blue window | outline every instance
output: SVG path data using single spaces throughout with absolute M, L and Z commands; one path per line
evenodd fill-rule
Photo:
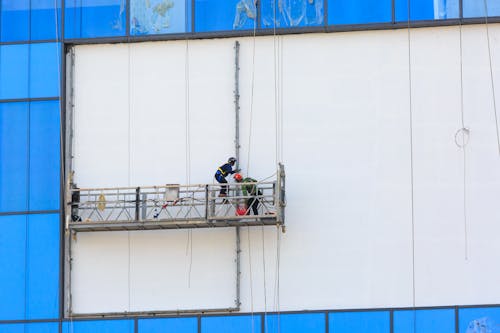
M 134 333 L 134 320 L 95 320 L 93 321 L 81 321 L 63 322 L 63 333 L 86 333 L 90 332 L 95 333 Z
M 61 33 L 62 26 L 61 23 L 61 0 L 31 0 L 31 40 L 44 40 L 60 38 L 62 34 Z
M 60 140 L 59 101 L 41 101 L 39 102 L 32 102 L 30 108 L 30 132 L 29 173 L 30 177 L 29 196 L 29 210 L 59 210 L 60 179 Z
M 29 115 L 28 108 L 28 103 L 0 103 L 0 212 L 27 211 L 28 179 L 28 123 Z
M 310 314 L 291 314 L 269 315 L 266 318 L 266 326 L 265 324 L 266 333 L 296 333 L 304 332 L 311 333 L 325 333 L 325 313 L 312 313 Z
M 38 323 L 16 324 L 8 324 L 0 325 L 0 332 L 5 333 L 58 333 L 59 324 L 56 322 L 51 322 L 47 323 Z
M 422 333 L 455 333 L 455 309 L 437 309 L 435 310 L 418 310 L 414 311 L 410 310 L 394 311 L 394 333 L 405 333 L 409 332 Z
M 486 16 L 486 11 L 489 17 L 500 16 L 500 2 L 497 0 L 487 0 L 485 5 L 485 0 L 463 0 L 463 16 L 467 18 L 470 17 L 482 17 Z
M 125 35 L 126 23 L 126 0 L 65 0 L 65 38 L 83 38 L 104 37 L 121 36 Z
M 411 20 L 427 20 L 448 19 L 459 18 L 459 0 L 410 0 L 410 14 Z M 408 21 L 408 0 L 396 0 L 395 4 L 396 16 L 396 21 Z
M 171 33 L 181 33 L 189 30 L 189 26 L 187 26 L 187 15 L 192 15 L 188 10 L 187 5 L 192 0 L 130 0 L 130 27 L 132 35 L 164 34 Z
M 227 333 L 259 333 L 261 330 L 261 319 L 260 315 L 245 315 L 243 316 L 223 316 L 205 317 L 201 319 L 201 331 L 204 333 L 218 333 L 222 332 Z
M 59 303 L 59 232 L 60 226 L 59 214 L 35 214 L 28 216 L 28 238 L 26 247 L 27 249 L 27 269 L 26 276 L 27 280 L 26 289 L 26 319 L 50 319 L 58 317 Z
M 0 295 L 2 295 L 2 300 L 0 303 L 0 320 L 19 320 L 24 319 L 25 313 L 25 280 L 26 228 L 27 217 L 23 215 L 15 216 L 0 216 L 0 227 L 2 231 L 0 235 L 0 267 L 2 267 L 2 274 L 0 274 Z
M 328 24 L 332 25 L 339 24 L 362 24 L 386 22 L 392 22 L 392 0 L 379 0 L 375 1 L 371 0 L 330 0 L 328 4 Z
M 484 308 L 465 308 L 459 310 L 459 333 L 482 333 L 486 332 L 491 333 L 496 333 L 500 332 L 500 307 L 488 307 Z
M 1 75 L 0 86 L 0 99 L 23 98 L 28 97 L 28 91 L 29 87 L 28 82 L 28 71 L 29 67 L 28 65 L 29 45 L 25 44 L 21 44 L 17 45 L 0 45 L 0 71 Z
M 0 40 L 4 42 L 11 41 L 24 41 L 29 39 L 30 26 L 29 22 L 30 14 L 30 0 L 0 0 Z
M 30 53 L 30 75 L 29 79 L 30 83 L 30 97 L 34 98 L 41 97 L 54 97 L 59 96 L 59 84 L 60 80 L 59 73 L 59 60 L 61 56 L 61 47 L 59 43 L 39 43 L 35 44 L 31 44 Z
M 370 311 L 366 312 L 337 312 L 329 314 L 329 333 L 363 333 L 367 332 L 374 333 L 390 333 L 390 315 L 388 311 Z
M 198 331 L 197 318 L 175 318 L 153 319 L 147 319 L 139 320 L 138 325 L 138 332 L 141 333 L 197 333 Z
M 263 28 L 274 28 L 274 22 L 276 22 L 276 28 L 314 26 L 319 26 L 324 24 L 324 0 L 303 0 L 291 1 L 269 0 L 262 0 L 261 5 L 261 23 Z
M 227 0 L 223 1 L 217 0 L 195 0 L 195 30 L 198 32 L 219 31 L 240 30 L 254 29 L 256 23 L 257 9 L 253 0 Z
M 45 319 L 58 318 L 59 258 L 59 214 L 44 214 L 42 215 L 28 215 L 0 216 L 0 226 L 3 230 L 0 234 L 0 265 L 3 269 L 0 278 L 0 293 L 2 297 L 0 304 L 0 320 Z

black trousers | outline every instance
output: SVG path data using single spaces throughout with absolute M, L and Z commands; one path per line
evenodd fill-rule
M 225 177 L 224 177 L 220 175 L 216 174 L 215 177 L 218 183 L 225 184 L 227 184 L 228 183 Z M 227 194 L 228 188 L 228 186 L 226 185 L 222 185 L 221 187 L 220 194 Z
M 254 215 L 259 215 L 258 212 L 259 199 L 258 198 L 254 196 L 255 197 L 248 198 L 246 203 L 247 207 L 247 215 L 250 215 L 250 208 L 251 206 Z

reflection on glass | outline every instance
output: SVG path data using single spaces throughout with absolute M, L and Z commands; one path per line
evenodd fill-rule
M 243 30 L 248 30 L 256 28 L 256 24 L 257 8 L 255 0 L 195 0 L 195 29 L 197 32 L 216 31 Z
M 484 317 L 482 318 L 475 319 L 471 321 L 470 321 L 467 328 L 466 333 L 500 333 L 500 323 L 496 323 L 492 318 L 488 317 Z
M 450 19 L 459 17 L 459 0 L 410 0 L 410 12 L 411 20 L 427 20 Z M 396 21 L 408 21 L 408 0 L 396 0 L 395 7 L 396 5 Z
M 120 36 L 125 35 L 125 26 L 126 0 L 65 0 L 65 34 L 66 38 L 86 38 L 101 37 Z
M 496 0 L 486 0 L 488 1 L 480 0 L 463 0 L 463 17 L 485 17 L 487 12 L 487 16 L 491 17 L 496 16 L 500 16 L 500 1 Z
M 131 16 L 130 20 L 131 34 L 133 35 L 156 34 L 182 32 L 186 32 L 186 7 L 186 2 L 183 0 L 131 0 Z
M 262 2 L 262 23 L 264 28 L 270 28 L 274 27 L 273 21 L 275 23 L 276 28 L 283 27 L 315 26 L 323 24 L 323 0 L 266 0 Z
M 248 19 L 255 20 L 257 12 L 255 3 L 251 0 L 240 0 L 236 5 L 235 16 L 233 25 L 233 29 L 239 29 L 243 28 Z
M 11 41 L 23 41 L 29 39 L 30 0 L 0 0 L 0 40 L 4 42 Z

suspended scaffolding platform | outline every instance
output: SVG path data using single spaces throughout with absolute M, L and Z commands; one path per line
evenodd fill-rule
M 250 226 L 272 225 L 281 226 L 284 231 L 285 185 L 285 174 L 283 165 L 280 165 L 274 180 L 251 183 L 228 183 L 227 197 L 218 197 L 221 189 L 221 184 L 206 184 L 184 185 L 173 184 L 161 186 L 106 188 L 77 188 L 68 190 L 66 222 L 67 228 L 75 232 L 141 230 L 178 229 Z

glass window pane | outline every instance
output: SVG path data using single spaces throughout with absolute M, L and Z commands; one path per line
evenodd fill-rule
M 17 45 L 0 45 L 0 71 L 1 75 L 0 86 L 0 99 L 24 98 L 28 97 L 28 64 L 29 44 L 21 44 Z
M 187 12 L 186 3 L 192 0 L 131 0 L 130 27 L 132 35 L 162 34 L 173 33 L 181 33 L 187 31 L 186 18 L 186 14 L 190 15 L 191 13 Z
M 195 0 L 195 29 L 197 32 L 220 31 L 254 29 L 254 27 L 257 11 L 255 4 L 252 0 L 228 0 L 224 1 L 216 0 Z
M 243 316 L 223 316 L 205 317 L 201 319 L 201 331 L 204 333 L 218 333 L 222 332 L 229 333 L 256 333 L 260 332 L 261 322 L 261 315 L 245 315 Z
M 30 97 L 34 98 L 39 97 L 55 97 L 59 96 L 59 85 L 60 79 L 59 75 L 60 71 L 59 66 L 59 60 L 61 56 L 61 49 L 59 43 L 38 43 L 36 44 L 31 44 L 30 53 Z
M 61 0 L 31 0 L 31 40 L 44 40 L 60 38 L 61 36 Z M 56 23 L 56 16 L 57 18 L 57 26 Z M 57 29 L 57 35 L 55 34 Z
M 487 0 L 485 4 L 484 0 L 463 0 L 463 16 L 467 18 L 472 17 L 484 17 L 487 11 L 489 17 L 500 16 L 500 1 L 496 0 Z
M 28 103 L 0 103 L 0 212 L 26 211 L 27 207 L 28 151 Z
M 94 320 L 92 321 L 79 321 L 63 322 L 63 333 L 86 333 L 90 332 L 95 333 L 134 333 L 134 320 Z
M 451 19 L 459 17 L 459 0 L 410 0 L 410 14 L 411 20 L 418 20 Z M 408 0 L 395 0 L 396 21 L 408 21 Z
M 197 318 L 193 317 L 194 318 L 175 318 L 153 319 L 143 319 L 138 321 L 138 332 L 141 333 L 197 333 L 198 331 Z
M 65 0 L 65 38 L 86 38 L 101 37 L 124 36 L 126 27 L 126 0 Z
M 486 307 L 482 308 L 469 308 L 459 309 L 459 332 L 474 333 L 496 333 L 500 332 L 500 307 Z
M 339 24 L 365 24 L 369 23 L 392 22 L 392 0 L 379 0 L 375 1 L 369 0 L 330 0 L 328 4 L 328 24 L 332 25 Z
M 310 314 L 290 314 L 270 315 L 266 316 L 266 324 L 265 326 L 266 332 L 273 333 L 293 333 L 298 332 L 317 333 L 325 333 L 325 313 L 312 313 Z
M 26 319 L 52 319 L 58 317 L 59 303 L 59 231 L 60 227 L 59 218 L 59 214 L 36 214 L 28 216 L 27 271 L 27 308 Z
M 48 323 L 38 323 L 16 324 L 8 324 L 0 325 L 0 332 L 5 333 L 58 333 L 59 325 L 57 322 L 52 322 Z
M 60 164 L 59 101 L 42 101 L 40 102 L 32 102 L 30 108 L 30 152 L 29 167 L 30 173 L 29 204 L 29 210 L 55 210 L 59 209 L 60 190 Z
M 11 41 L 25 41 L 29 40 L 29 32 L 30 0 L 0 0 L 0 8 L 1 12 L 0 23 L 0 39 L 2 42 Z
M 363 312 L 337 312 L 329 314 L 329 333 L 364 333 L 368 332 L 373 333 L 390 333 L 390 315 L 388 311 L 371 311 Z
M 394 311 L 394 333 L 405 333 L 409 332 L 422 333 L 455 333 L 455 309 L 439 309 L 437 310 L 420 310 L 414 311 L 410 310 Z
M 0 293 L 1 297 L 0 306 L 0 320 L 19 320 L 24 319 L 25 311 L 25 273 L 26 227 L 26 221 L 27 217 L 23 215 L 17 215 L 13 216 L 0 216 L 0 227 L 2 231 L 0 234 L 0 265 L 2 272 L 0 275 Z
M 324 24 L 324 4 L 323 0 L 307 0 L 287 1 L 283 2 L 275 0 L 263 0 L 261 3 L 261 13 L 262 17 L 261 22 L 262 28 L 274 28 L 274 22 L 276 22 L 276 28 L 291 27 L 318 26 Z

